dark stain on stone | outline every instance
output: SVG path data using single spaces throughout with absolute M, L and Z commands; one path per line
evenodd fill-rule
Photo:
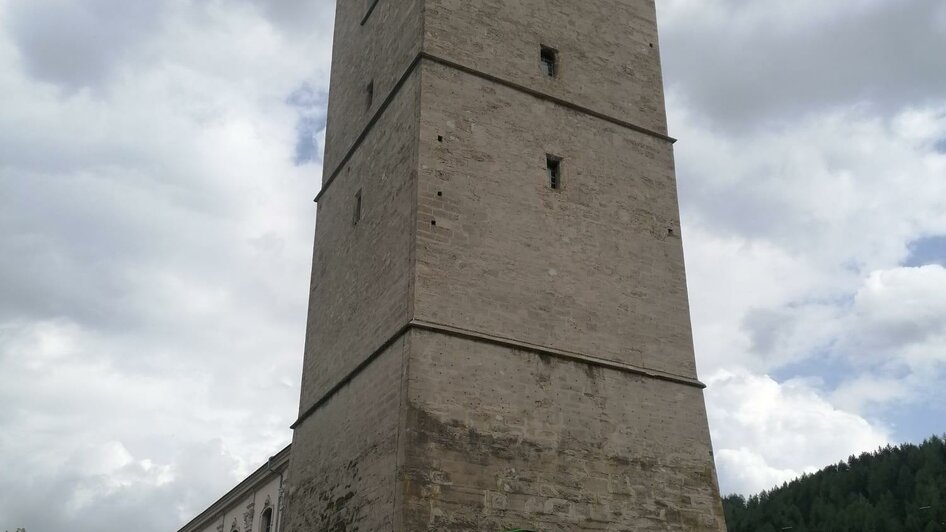
M 608 457 L 609 461 L 625 469 L 630 469 L 643 472 L 652 472 L 657 468 L 658 464 L 657 460 L 651 458 L 622 456 L 618 455 L 612 455 Z
M 409 405 L 409 416 L 414 422 L 414 436 L 418 444 L 433 445 L 464 451 L 471 459 L 482 457 L 487 460 L 491 457 L 509 459 L 533 459 L 550 450 L 512 434 L 485 434 L 458 421 L 442 422 L 423 410 Z
M 347 478 L 338 483 L 327 483 L 325 478 L 317 475 L 300 483 L 293 492 L 291 504 L 298 504 L 305 509 L 294 514 L 294 522 L 287 522 L 287 529 L 295 530 L 329 532 L 361 532 L 361 523 L 367 516 L 365 505 L 368 503 L 357 492 L 355 486 L 362 479 L 358 469 L 358 460 L 351 460 L 344 469 Z
M 711 530 L 701 522 L 705 511 L 683 512 L 679 503 L 680 489 L 692 494 L 690 475 L 703 476 L 703 468 L 680 475 L 668 473 L 682 467 L 665 464 L 656 456 L 636 456 L 631 449 L 621 454 L 608 453 L 603 442 L 590 441 L 577 427 L 561 430 L 557 441 L 541 444 L 527 439 L 487 420 L 487 429 L 477 421 L 442 419 L 413 404 L 407 404 L 407 454 L 398 478 L 405 495 L 402 517 L 403 528 L 412 532 L 432 531 L 473 532 L 499 531 L 523 527 L 550 532 L 600 531 L 602 523 L 643 526 L 648 530 Z M 611 465 L 595 475 L 589 475 L 582 465 L 591 462 Z M 614 488 L 595 493 L 594 482 L 602 482 L 601 473 Z M 562 518 L 569 520 L 568 528 L 562 528 Z M 637 507 L 641 512 L 621 511 Z M 689 506 L 704 506 L 700 501 Z

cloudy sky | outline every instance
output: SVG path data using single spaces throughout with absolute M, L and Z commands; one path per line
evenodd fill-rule
M 287 442 L 297 405 L 316 192 L 318 188 L 331 47 L 332 1 L 322 0 L 0 0 L 0 500 L 0 529 L 166 532 L 177 528 Z M 946 58 L 946 2 L 933 0 L 658 0 L 671 132 L 675 137 L 695 338 L 724 492 L 751 493 L 864 450 L 946 432 Z

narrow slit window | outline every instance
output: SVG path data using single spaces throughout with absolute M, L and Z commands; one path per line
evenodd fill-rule
M 354 199 L 353 216 L 353 225 L 357 225 L 362 217 L 362 191 L 360 188 L 355 195 Z
M 558 73 L 558 54 L 557 50 L 543 46 L 540 52 L 540 64 L 543 72 L 549 77 L 556 77 Z
M 374 82 L 373 80 L 368 83 L 366 90 L 366 106 L 369 111 L 373 103 L 374 93 Z
M 554 190 L 562 190 L 562 159 L 551 155 L 547 155 L 547 171 L 550 188 Z

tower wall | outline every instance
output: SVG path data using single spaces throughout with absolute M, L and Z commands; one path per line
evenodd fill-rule
M 659 133 L 666 133 L 663 87 L 658 48 L 656 14 L 653 0 L 445 0 L 430 0 L 425 3 L 424 51 L 436 57 L 496 78 Z M 537 55 L 541 45 L 559 51 L 559 74 L 552 80 L 538 68 Z
M 372 364 L 347 386 L 341 389 L 295 430 L 291 455 L 289 500 L 281 530 L 307 532 L 336 531 L 375 531 L 408 530 L 394 527 L 398 437 L 401 429 L 400 416 L 400 400 L 403 362 L 407 347 L 404 337 L 382 351 Z
M 442 65 L 425 63 L 423 67 L 415 318 L 427 321 L 694 379 L 695 373 L 671 143 Z M 562 157 L 563 190 L 551 190 L 546 170 L 546 154 Z
M 388 97 L 397 91 L 398 85 L 421 49 L 423 38 L 422 32 L 424 0 L 346 0 L 337 2 L 333 51 L 333 58 L 327 119 L 327 134 L 324 158 L 323 182 L 333 179 L 336 169 L 344 162 L 347 155 L 360 144 L 359 140 L 384 105 Z M 367 86 L 373 82 L 373 94 L 371 105 L 367 104 Z
M 411 336 L 410 367 L 405 404 L 407 422 L 401 445 L 404 449 L 405 530 L 470 530 L 499 532 L 519 528 L 545 532 L 610 531 L 716 531 L 724 529 L 701 390 L 514 348 L 427 331 L 413 331 Z
M 342 167 L 319 201 L 310 297 L 300 413 L 312 407 L 372 355 L 410 320 L 412 301 L 414 234 L 420 83 L 419 71 L 414 71 L 406 80 L 376 124 L 368 130 L 364 140 Z M 361 219 L 355 224 L 356 194 L 361 193 Z
M 347 0 L 338 4 L 323 186 L 320 192 L 301 399 L 290 467 L 286 531 L 499 531 L 519 527 L 548 531 L 635 530 L 724 531 L 702 393 L 696 374 L 688 311 L 671 138 L 667 137 L 653 0 Z M 546 168 L 547 155 L 562 159 L 562 188 L 553 191 Z M 542 46 L 557 52 L 556 76 L 550 77 L 539 66 Z

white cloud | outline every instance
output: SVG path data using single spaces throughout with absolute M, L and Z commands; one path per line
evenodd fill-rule
M 831 393 L 831 402 L 850 412 L 866 412 L 881 405 L 917 397 L 913 386 L 913 382 L 903 377 L 888 377 L 866 374 L 843 382 Z
M 778 469 L 768 464 L 764 456 L 753 449 L 747 447 L 718 449 L 715 454 L 717 468 L 720 472 L 720 480 L 721 490 L 724 495 L 735 494 L 749 495 L 758 493 L 763 490 L 767 490 L 799 477 L 801 473 L 792 469 Z
M 302 85 L 324 94 L 328 81 L 332 3 L 324 0 L 269 8 L 269 3 L 161 1 L 161 16 L 119 53 L 101 48 L 81 35 L 99 29 L 107 41 L 116 12 L 105 9 L 113 0 L 95 0 L 56 11 L 57 0 L 22 5 L 0 0 L 0 136 L 0 227 L 0 374 L 5 377 L 0 388 L 0 528 L 111 530 L 174 530 L 287 442 L 297 403 L 310 259 L 314 196 L 320 179 L 318 166 L 296 166 L 297 122 L 306 118 L 309 135 L 320 136 L 319 113 L 290 105 L 288 97 Z M 16 28 L 63 27 L 76 9 L 104 20 L 79 18 L 76 34 L 25 35 Z M 291 13 L 320 15 L 301 32 Z M 39 37 L 57 42 L 79 39 L 84 46 L 46 46 Z M 87 71 L 82 62 L 102 64 L 101 72 Z M 134 19 L 138 10 L 121 11 Z
M 912 268 L 897 268 L 872 272 L 855 296 L 853 312 L 850 318 L 854 321 L 852 334 L 848 341 L 851 350 L 866 355 L 872 354 L 886 356 L 898 352 L 909 355 L 906 361 L 912 365 L 937 360 L 946 362 L 946 345 L 942 341 L 946 334 L 946 268 L 938 264 Z
M 809 262 L 826 276 L 827 283 L 848 282 L 839 289 L 849 291 L 864 272 L 898 265 L 906 256 L 909 242 L 924 236 L 946 233 L 946 212 L 941 208 L 946 194 L 946 182 L 939 177 L 946 173 L 946 156 L 931 148 L 946 133 L 946 105 L 919 109 L 906 109 L 888 121 L 871 114 L 859 106 L 806 115 L 794 123 L 780 128 L 735 135 L 722 135 L 700 117 L 688 112 L 687 103 L 678 96 L 671 105 L 674 130 L 683 140 L 677 152 L 685 218 L 690 223 L 717 234 L 764 240 L 792 256 Z M 921 123 L 922 127 L 907 127 L 908 123 Z
M 813 294 L 812 280 L 821 276 L 804 257 L 796 256 L 764 240 L 752 240 L 737 236 L 726 236 L 710 232 L 696 223 L 689 223 L 685 234 L 691 311 L 700 368 L 702 373 L 711 373 L 721 368 L 737 365 L 764 371 L 793 357 L 803 357 L 808 353 L 757 345 L 751 330 L 742 327 L 752 312 L 759 309 L 779 310 Z M 808 341 L 818 338 L 808 335 Z
M 889 428 L 920 425 L 918 405 L 941 400 L 946 386 L 946 306 L 946 270 L 940 265 L 904 268 L 913 241 L 946 233 L 946 156 L 934 147 L 946 130 L 946 107 L 905 108 L 887 119 L 861 104 L 804 114 L 781 127 L 726 134 L 690 108 L 685 95 L 671 93 L 674 131 L 682 140 L 677 151 L 695 343 L 702 374 L 740 375 L 718 381 L 708 400 L 714 434 L 732 433 L 716 440 L 721 480 L 731 490 L 754 492 L 897 437 Z M 787 448 L 757 435 L 791 439 L 795 433 L 807 436 Z M 765 374 L 779 374 L 782 380 L 797 374 L 815 381 L 775 382 Z M 739 410 L 739 400 L 753 403 L 759 410 Z M 794 462 L 779 459 L 782 455 L 798 457 Z M 732 418 L 728 412 L 739 412 L 744 418 Z M 840 429 L 850 436 L 836 437 Z
M 946 364 L 946 269 L 939 264 L 919 267 L 903 267 L 871 272 L 857 292 L 850 313 L 843 317 L 844 333 L 837 347 L 865 371 L 840 384 L 832 395 L 834 403 L 856 412 L 864 412 L 899 403 L 905 405 L 934 401 L 942 394 L 943 369 Z
M 677 151 L 694 331 L 701 369 L 706 373 L 737 364 L 763 373 L 828 353 L 841 357 L 849 353 L 843 344 L 860 333 L 854 300 L 870 272 L 897 268 L 908 256 L 911 242 L 929 235 L 946 234 L 946 180 L 946 156 L 932 149 L 932 145 L 946 130 L 946 109 L 907 109 L 890 120 L 878 119 L 857 107 L 803 117 L 792 126 L 757 134 L 722 135 L 687 111 L 686 104 L 676 104 L 675 129 L 684 140 Z M 916 327 L 899 306 L 884 302 L 888 309 Z M 916 281 L 920 287 L 939 282 L 930 275 Z M 935 320 L 937 307 L 926 309 Z M 890 295 L 895 299 L 907 296 L 900 292 Z
M 720 372 L 708 379 L 708 410 L 720 474 L 721 489 L 726 493 L 751 494 L 847 458 L 851 455 L 875 449 L 889 442 L 890 437 L 886 428 L 856 415 L 839 409 L 823 398 L 818 390 L 801 381 L 779 383 L 768 377 L 744 372 Z

